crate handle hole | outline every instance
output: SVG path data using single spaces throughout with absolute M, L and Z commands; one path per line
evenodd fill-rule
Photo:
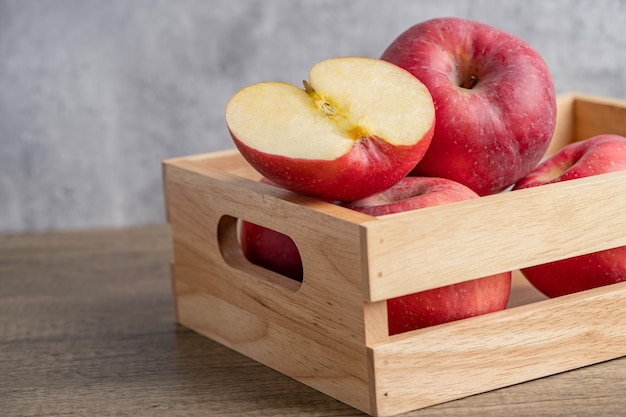
M 283 287 L 294 293 L 298 291 L 303 281 L 303 268 L 300 253 L 293 239 L 284 234 L 263 226 L 231 216 L 225 215 L 220 220 L 218 226 L 218 240 L 221 253 L 225 262 L 234 268 L 247 271 L 260 278 Z

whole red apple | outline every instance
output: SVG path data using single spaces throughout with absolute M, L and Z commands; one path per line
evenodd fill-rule
M 388 318 L 390 334 L 397 334 L 411 330 L 505 309 L 511 292 L 511 272 L 487 277 L 455 284 L 388 300 Z M 342 203 L 347 207 L 368 214 L 377 216 L 444 204 L 479 197 L 471 189 L 453 181 L 441 178 L 419 177 L 405 177 L 388 190 L 351 203 Z M 252 262 L 296 280 L 302 281 L 302 262 L 296 245 L 289 237 L 272 230 L 243 221 L 240 236 L 244 254 Z M 262 179 L 264 183 L 272 184 L 268 179 Z
M 247 161 L 266 178 L 291 191 L 328 200 L 355 200 L 386 189 L 408 174 L 424 155 L 432 137 L 435 121 L 434 104 L 427 88 L 407 71 L 385 61 L 369 58 L 345 57 L 325 60 L 314 65 L 310 72 L 310 82 L 305 81 L 303 89 L 282 82 L 269 82 L 254 84 L 241 90 L 232 97 L 226 107 L 226 122 L 235 144 Z
M 511 271 L 491 276 L 432 289 L 387 300 L 388 319 L 389 331 L 391 335 L 505 309 L 509 299 L 511 287 Z M 476 193 L 464 185 L 448 179 L 431 177 L 406 177 L 388 190 L 358 201 L 345 204 L 346 207 L 374 216 L 378 216 L 455 202 L 479 197 Z M 421 261 L 416 253 L 416 262 Z
M 548 297 L 555 297 L 623 281 L 626 281 L 626 246 L 616 248 L 521 269 L 523 275 L 540 291 Z M 595 136 L 566 146 L 542 163 L 532 172 L 515 185 L 514 190 L 532 187 L 626 169 L 626 137 L 608 134 Z
M 556 97 L 551 74 L 540 54 L 522 39 L 486 24 L 465 19 L 449 17 L 433 19 L 414 25 L 396 38 L 383 53 L 381 58 L 408 70 L 428 87 L 436 107 L 436 126 L 431 145 L 413 172 L 414 175 L 435 176 L 449 178 L 468 186 L 481 196 L 502 191 L 530 172 L 543 157 L 553 133 L 556 119 Z

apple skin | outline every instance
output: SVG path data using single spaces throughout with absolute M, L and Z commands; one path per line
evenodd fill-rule
M 541 163 L 525 177 L 517 182 L 513 189 L 521 189 L 596 175 L 606 173 L 618 171 L 626 169 L 626 137 L 612 134 L 601 134 L 580 141 L 571 143 L 565 146 Z
M 505 309 L 510 296 L 512 275 L 510 271 L 499 274 L 454 284 L 387 300 L 389 334 L 391 335 L 484 314 Z M 480 197 L 466 186 L 448 179 L 432 177 L 406 177 L 388 190 L 361 200 L 344 204 L 345 207 L 374 216 L 379 216 L 471 199 Z
M 260 174 L 286 189 L 300 194 L 327 200 L 356 200 L 386 189 L 410 173 L 426 152 L 433 136 L 435 124 L 435 110 L 431 95 L 426 86 L 406 70 L 383 60 L 363 57 L 338 57 L 317 62 L 310 70 L 310 82 L 304 81 L 304 89 L 280 82 L 263 82 L 247 86 L 236 93 L 228 102 L 225 113 L 226 123 L 231 137 L 242 155 Z
M 301 258 L 297 247 L 292 239 L 283 234 L 268 228 L 263 227 L 253 223 L 242 221 L 240 233 L 241 247 L 245 257 L 253 263 L 297 281 L 302 282 L 303 276 L 303 270 Z
M 274 230 L 246 221 L 241 221 L 239 236 L 242 251 L 247 260 L 253 263 L 297 281 L 302 282 L 303 278 L 303 269 L 301 257 L 295 242 L 288 236 Z M 281 188 L 274 182 L 264 177 L 260 178 L 261 183 Z
M 389 333 L 391 335 L 501 310 L 507 307 L 511 288 L 511 271 L 491 276 L 463 282 L 387 300 Z M 374 216 L 378 216 L 470 199 L 479 197 L 471 189 L 448 179 L 424 177 L 406 177 L 387 190 L 357 201 L 346 203 L 334 202 L 342 206 Z M 301 282 L 303 275 L 302 262 L 296 245 L 289 237 L 272 230 L 246 222 L 242 222 L 241 235 L 242 249 L 247 259 L 256 264 Z M 264 183 L 277 185 L 266 179 L 261 179 Z
M 476 193 L 467 187 L 457 182 L 445 178 L 429 177 L 420 177 L 410 176 L 403 179 L 386 190 L 356 201 L 340 203 L 343 206 L 373 216 L 379 216 L 460 201 L 479 197 Z
M 446 286 L 387 300 L 389 334 L 392 335 L 476 316 L 506 309 L 511 289 L 511 272 L 500 274 Z
M 520 270 L 529 282 L 545 295 L 552 298 L 619 282 L 626 281 L 626 246 L 597 252 L 530 267 Z M 513 190 L 522 189 L 626 169 L 626 138 L 618 135 L 607 134 L 592 137 L 566 146 L 543 162 L 527 176 L 516 184 Z
M 381 58 L 406 69 L 426 85 L 430 91 L 436 107 L 436 124 L 431 146 L 411 174 L 419 176 L 432 176 L 449 178 L 468 186 L 480 195 L 492 194 L 504 190 L 529 173 L 543 157 L 553 133 L 556 121 L 556 95 L 551 75 L 546 64 L 538 52 L 521 39 L 489 25 L 465 19 L 448 17 L 428 20 L 413 26 L 397 37 L 382 54 Z
M 375 136 L 356 142 L 350 152 L 339 158 L 332 160 L 320 160 L 298 159 L 262 152 L 247 146 L 231 132 L 234 143 L 244 157 L 258 172 L 278 185 L 293 192 L 325 200 L 342 201 L 350 201 L 360 199 L 390 187 L 408 174 L 427 151 L 434 131 L 434 122 L 432 127 L 419 142 L 412 146 L 393 145 Z

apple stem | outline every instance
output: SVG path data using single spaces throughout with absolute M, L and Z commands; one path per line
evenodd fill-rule
M 310 95 L 314 94 L 315 92 L 315 91 L 310 84 L 310 83 L 305 80 L 301 81 L 303 82 L 304 88 L 306 93 Z
M 471 89 L 475 86 L 478 80 L 478 78 L 477 76 L 472 74 L 469 77 L 461 86 L 462 88 Z

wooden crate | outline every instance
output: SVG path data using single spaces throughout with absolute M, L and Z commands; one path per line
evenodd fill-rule
M 163 162 L 167 215 L 172 231 L 174 252 L 172 279 L 177 319 L 181 324 L 370 415 L 393 415 L 626 355 L 626 282 L 547 300 L 516 273 L 509 306 L 503 311 L 388 337 L 385 300 L 392 297 L 626 244 L 626 171 L 522 190 L 377 218 L 258 183 L 259 176 L 234 149 L 167 160 Z M 549 153 L 568 143 L 601 133 L 626 134 L 626 102 L 577 94 L 559 96 L 558 126 Z M 243 256 L 236 237 L 237 219 L 247 220 L 289 235 L 297 244 L 303 261 L 304 279 L 302 284 L 247 262 Z

